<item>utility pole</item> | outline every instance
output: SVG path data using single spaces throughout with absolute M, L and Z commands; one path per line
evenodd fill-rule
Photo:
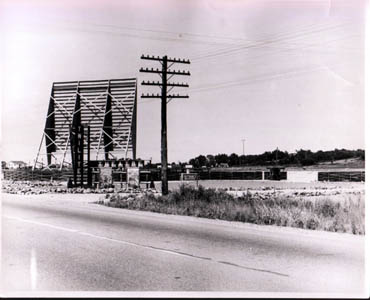
M 161 87 L 161 95 L 157 94 L 142 94 L 142 98 L 161 98 L 161 160 L 162 168 L 161 172 L 162 190 L 162 194 L 164 195 L 168 194 L 168 185 L 167 170 L 168 166 L 167 151 L 167 103 L 173 99 L 178 98 L 190 98 L 186 95 L 166 94 L 169 92 L 175 87 L 189 87 L 188 83 L 175 83 L 167 82 L 175 75 L 191 76 L 189 71 L 172 70 L 168 69 L 175 63 L 190 64 L 190 60 L 172 58 L 168 58 L 167 56 L 160 57 L 142 55 L 141 59 L 160 62 L 162 66 L 162 70 L 158 69 L 141 68 L 139 72 L 152 73 L 156 73 L 162 78 L 162 82 L 156 81 L 158 82 L 143 81 L 141 85 L 156 86 Z M 170 87 L 169 91 L 166 87 Z
M 244 149 L 245 151 L 244 146 L 245 139 L 242 139 L 243 147 L 243 157 L 245 154 L 245 152 Z

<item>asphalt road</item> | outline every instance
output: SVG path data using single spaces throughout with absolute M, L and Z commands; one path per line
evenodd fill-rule
M 1 289 L 3 295 L 11 295 L 15 292 L 59 291 L 202 291 L 308 293 L 309 297 L 316 294 L 354 296 L 363 294 L 365 288 L 364 277 L 364 252 L 365 238 L 361 236 L 239 223 L 125 210 L 107 207 L 90 202 L 97 199 L 97 195 L 38 195 L 26 196 L 2 194 L 2 252 Z

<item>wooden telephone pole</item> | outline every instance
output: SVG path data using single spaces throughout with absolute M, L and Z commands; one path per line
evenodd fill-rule
M 188 83 L 175 83 L 167 82 L 175 75 L 191 76 L 189 71 L 172 70 L 168 69 L 175 63 L 190 64 L 189 60 L 170 58 L 166 56 L 161 57 L 147 56 L 142 55 L 140 59 L 151 60 L 160 62 L 162 66 L 162 70 L 158 69 L 141 68 L 139 72 L 152 73 L 156 73 L 161 77 L 162 81 L 153 82 L 143 80 L 142 85 L 157 86 L 161 87 L 161 95 L 157 94 L 148 94 L 140 96 L 143 98 L 161 98 L 161 160 L 162 168 L 161 172 L 162 188 L 162 194 L 164 195 L 168 194 L 168 186 L 167 169 L 168 165 L 167 152 L 167 103 L 173 99 L 178 98 L 188 98 L 187 95 L 166 94 L 169 92 L 175 87 L 189 87 Z M 171 87 L 168 91 L 167 87 Z

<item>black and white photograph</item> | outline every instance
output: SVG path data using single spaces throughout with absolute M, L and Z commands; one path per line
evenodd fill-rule
M 334 298 L 365 299 L 370 297 L 368 222 L 369 208 L 365 201 L 365 162 L 368 86 L 370 10 L 367 0 L 0 0 L 0 70 L 1 242 L 0 295 L 5 298 L 24 297 L 135 297 L 278 298 Z

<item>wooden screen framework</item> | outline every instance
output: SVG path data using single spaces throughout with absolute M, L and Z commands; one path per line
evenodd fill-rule
M 136 78 L 122 79 L 60 82 L 53 83 L 51 93 L 44 131 L 35 161 L 34 168 L 40 164 L 42 143 L 44 139 L 46 145 L 47 167 L 51 166 L 54 158 L 54 164 L 60 164 L 60 168 L 65 164 L 71 164 L 71 159 L 69 154 L 70 144 L 70 128 L 82 125 L 90 127 L 90 139 L 91 159 L 100 159 L 104 155 L 104 159 L 121 158 L 125 159 L 129 158 L 136 159 L 136 125 L 137 103 L 137 82 Z

